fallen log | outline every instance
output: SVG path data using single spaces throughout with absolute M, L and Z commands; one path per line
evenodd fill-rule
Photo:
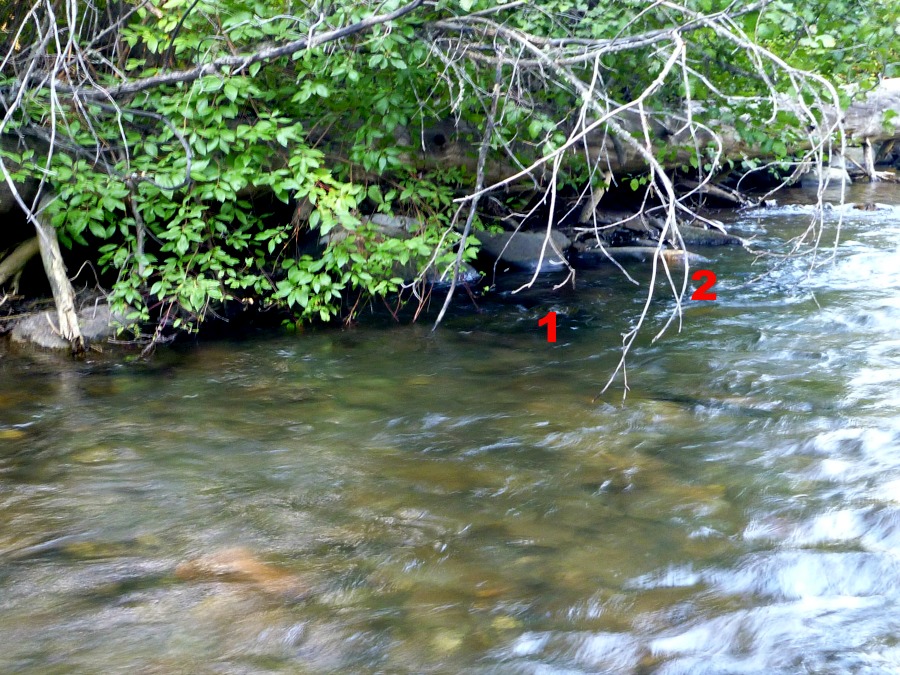
M 734 206 L 744 206 L 749 204 L 749 200 L 737 191 L 726 187 L 710 183 L 702 184 L 697 181 L 684 179 L 678 181 L 677 187 L 682 188 L 700 195 L 714 198 L 728 203 Z
M 39 252 L 40 248 L 37 236 L 33 237 L 21 243 L 5 258 L 0 263 L 0 286 L 4 285 L 8 280 L 16 275 L 22 270 L 29 260 Z
M 847 147 L 863 147 L 867 154 L 874 153 L 874 147 L 900 139 L 900 118 L 896 126 L 885 120 L 893 113 L 900 117 L 900 77 L 882 80 L 879 86 L 841 112 Z M 474 171 L 477 141 L 471 128 L 460 128 L 455 131 L 445 121 L 423 131 L 424 146 L 411 156 L 419 169 L 433 169 L 452 166 Z M 657 148 L 669 150 L 661 164 L 667 168 L 689 167 L 696 158 L 696 148 L 714 144 L 716 140 L 708 131 L 692 130 L 674 116 L 654 112 L 645 118 Z M 647 167 L 645 158 L 631 145 L 623 142 L 601 125 L 567 153 L 568 162 L 576 162 L 584 160 L 586 146 L 589 159 L 615 175 L 643 172 Z M 732 126 L 713 124 L 722 146 L 722 160 L 771 159 L 771 150 L 744 142 Z M 522 171 L 508 160 L 494 158 L 486 168 L 488 180 L 495 183 L 507 180 Z M 639 114 L 627 111 L 616 120 L 627 131 L 641 133 L 642 123 Z M 829 128 L 837 123 L 837 110 L 827 107 L 820 115 L 820 120 Z M 787 149 L 790 154 L 803 154 L 811 149 L 807 140 Z M 707 185 L 704 189 L 728 200 L 739 200 L 740 196 L 718 193 L 717 186 Z M 778 101 L 782 109 L 800 111 L 797 105 L 786 99 Z M 873 163 L 867 160 L 866 170 L 872 180 L 876 178 Z M 542 170 L 536 169 L 530 179 L 539 181 Z M 538 156 L 526 157 L 526 161 L 536 161 Z

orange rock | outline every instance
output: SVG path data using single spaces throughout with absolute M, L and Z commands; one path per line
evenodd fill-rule
M 297 575 L 258 559 L 252 551 L 242 546 L 220 550 L 182 563 L 176 567 L 175 576 L 183 581 L 204 582 L 214 581 L 249 584 L 266 593 L 301 598 L 306 596 L 310 591 L 309 586 Z

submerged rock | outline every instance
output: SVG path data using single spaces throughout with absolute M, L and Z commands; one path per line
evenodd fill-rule
M 262 561 L 249 549 L 241 547 L 234 547 L 203 555 L 180 564 L 176 567 L 175 576 L 182 581 L 203 582 L 224 582 L 248 584 L 266 593 L 300 599 L 306 597 L 310 591 L 310 587 L 299 576 L 281 568 Z
M 560 267 L 566 263 L 555 250 L 564 253 L 571 245 L 571 240 L 561 232 L 553 230 L 545 250 L 546 232 L 505 232 L 497 234 L 480 232 L 475 235 L 481 243 L 483 251 L 492 257 L 520 268 L 535 270 L 540 263 L 543 271 Z M 540 259 L 543 251 L 543 261 Z

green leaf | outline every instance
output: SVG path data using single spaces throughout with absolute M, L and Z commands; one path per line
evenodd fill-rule
M 89 228 L 92 234 L 98 238 L 103 239 L 107 239 L 107 233 L 103 223 L 99 221 L 91 220 L 89 224 Z
M 206 76 L 201 79 L 199 83 L 201 91 L 206 92 L 215 92 L 221 90 L 224 84 L 224 80 L 220 77 L 214 76 Z
M 277 131 L 275 137 L 277 142 L 282 146 L 287 147 L 289 143 L 294 137 L 293 130 L 291 129 L 286 129 L 282 128 Z

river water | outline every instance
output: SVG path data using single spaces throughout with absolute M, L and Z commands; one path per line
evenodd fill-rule
M 889 205 L 877 212 L 847 210 L 835 263 L 812 269 L 800 259 L 747 287 L 772 262 L 735 249 L 707 249 L 717 301 L 685 303 L 683 330 L 649 341 L 674 305 L 665 295 L 652 303 L 647 329 L 628 358 L 629 395 L 623 403 L 621 382 L 594 400 L 618 359 L 621 337 L 639 312 L 644 296 L 617 273 L 581 274 L 577 290 L 506 292 L 476 309 L 464 299 L 435 335 L 428 326 L 378 323 L 347 331 L 319 330 L 160 352 L 149 364 L 94 356 L 86 363 L 63 363 L 32 357 L 0 357 L 0 673 L 900 673 L 900 200 L 897 188 L 860 186 L 848 198 Z M 789 205 L 736 218 L 734 229 L 771 251 L 808 222 L 809 208 Z M 558 312 L 558 341 L 551 345 L 536 321 L 550 310 Z M 808 204 L 811 194 L 795 190 L 781 199 Z

